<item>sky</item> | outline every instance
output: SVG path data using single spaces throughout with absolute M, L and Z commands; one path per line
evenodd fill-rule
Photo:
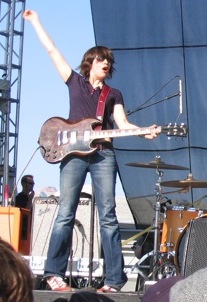
M 59 116 L 64 118 L 68 118 L 69 108 L 69 100 L 67 87 L 61 79 L 49 57 L 39 40 L 30 23 L 25 21 L 23 55 L 22 76 L 20 106 L 19 135 L 17 170 L 17 182 L 22 174 L 33 174 L 35 182 L 35 191 L 38 191 L 45 187 L 53 187 L 59 190 L 59 164 L 49 164 L 42 157 L 37 143 L 41 127 L 46 120 L 54 116 Z M 90 0 L 79 0 L 73 1 L 63 0 L 56 2 L 51 0 L 48 5 L 39 0 L 26 0 L 26 8 L 35 10 L 38 14 L 42 24 L 73 69 L 77 68 L 81 61 L 83 55 L 87 50 L 95 45 L 95 41 L 90 4 Z M 119 180 L 117 186 L 117 195 L 122 197 L 123 193 Z M 86 185 L 90 185 L 91 181 L 89 176 L 86 181 Z M 17 187 L 19 192 L 22 189 L 19 181 Z

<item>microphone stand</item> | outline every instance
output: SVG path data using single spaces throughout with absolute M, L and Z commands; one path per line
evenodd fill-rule
M 92 287 L 92 282 L 93 264 L 93 260 L 94 252 L 93 254 L 94 242 L 94 223 L 95 205 L 95 198 L 93 193 L 92 191 L 91 204 L 91 209 L 90 226 L 90 234 L 89 251 L 89 269 L 88 286 L 91 287 Z

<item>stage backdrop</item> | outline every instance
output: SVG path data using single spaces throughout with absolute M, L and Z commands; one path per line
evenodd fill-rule
M 121 179 L 126 196 L 128 200 L 137 198 L 145 195 L 154 197 L 157 181 L 184 180 L 191 172 L 196 180 L 207 180 L 207 40 L 207 0 L 201 0 L 121 0 L 91 0 L 91 6 L 96 44 L 109 47 L 113 50 L 116 63 L 115 67 L 116 71 L 113 78 L 107 83 L 121 90 L 125 101 L 125 107 L 129 121 L 141 126 L 147 126 L 155 123 L 161 125 L 186 123 L 189 135 L 185 138 L 168 138 L 164 133 L 154 140 L 148 140 L 133 136 L 115 139 L 115 144 Z M 185 193 L 179 192 L 180 188 L 162 187 L 163 198 L 170 198 L 178 204 L 190 203 L 193 207 L 206 204 L 206 188 L 195 188 Z M 179 170 L 163 169 L 163 176 L 159 180 L 156 169 L 131 166 L 127 166 L 126 163 L 148 163 L 154 160 L 157 156 L 167 164 L 189 168 L 189 170 Z M 165 194 L 172 191 L 172 194 Z

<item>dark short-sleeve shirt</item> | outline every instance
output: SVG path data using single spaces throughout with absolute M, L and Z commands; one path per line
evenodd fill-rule
M 96 118 L 96 113 L 98 101 L 99 97 L 101 93 L 101 88 L 94 89 L 90 83 L 86 78 L 74 71 L 66 82 L 69 89 L 70 107 L 69 120 L 72 122 L 77 122 L 83 119 L 90 118 Z M 103 125 L 102 129 L 113 129 L 113 119 L 112 115 L 115 104 L 121 104 L 124 106 L 123 98 L 121 92 L 117 89 L 110 87 L 111 88 L 106 100 L 104 116 Z
M 27 207 L 28 197 L 27 195 L 22 192 L 20 192 L 16 197 L 15 202 L 15 206 L 21 208 L 25 208 Z

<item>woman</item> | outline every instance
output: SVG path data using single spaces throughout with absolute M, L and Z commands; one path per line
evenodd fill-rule
M 88 172 L 91 176 L 94 195 L 99 214 L 101 238 L 104 253 L 105 267 L 105 282 L 103 287 L 98 291 L 105 292 L 115 292 L 120 290 L 128 280 L 123 270 L 124 264 L 122 253 L 120 233 L 115 210 L 115 187 L 117 171 L 117 164 L 113 148 L 112 142 L 109 138 L 107 141 L 101 140 L 96 143 L 96 152 L 85 156 L 74 154 L 62 160 L 60 167 L 60 205 L 58 214 L 55 221 L 50 241 L 45 269 L 45 276 L 48 284 L 52 290 L 71 291 L 71 288 L 65 283 L 64 278 L 69 258 L 75 215 L 78 206 L 80 194 Z M 30 21 L 34 28 L 41 42 L 45 48 L 53 62 L 57 70 L 69 89 L 70 103 L 69 121 L 76 123 L 82 119 L 93 118 L 97 118 L 96 114 L 98 102 L 106 78 L 111 78 L 114 70 L 114 59 L 112 51 L 106 47 L 99 46 L 89 49 L 84 55 L 80 67 L 80 74 L 74 71 L 61 54 L 43 27 L 38 17 L 37 13 L 31 10 L 26 10 L 23 15 L 24 19 Z M 102 129 L 113 129 L 113 119 L 120 129 L 137 129 L 138 127 L 129 123 L 124 112 L 124 104 L 122 96 L 119 90 L 110 87 L 105 106 Z M 152 134 L 145 136 L 150 139 L 157 136 L 156 125 L 152 125 Z

